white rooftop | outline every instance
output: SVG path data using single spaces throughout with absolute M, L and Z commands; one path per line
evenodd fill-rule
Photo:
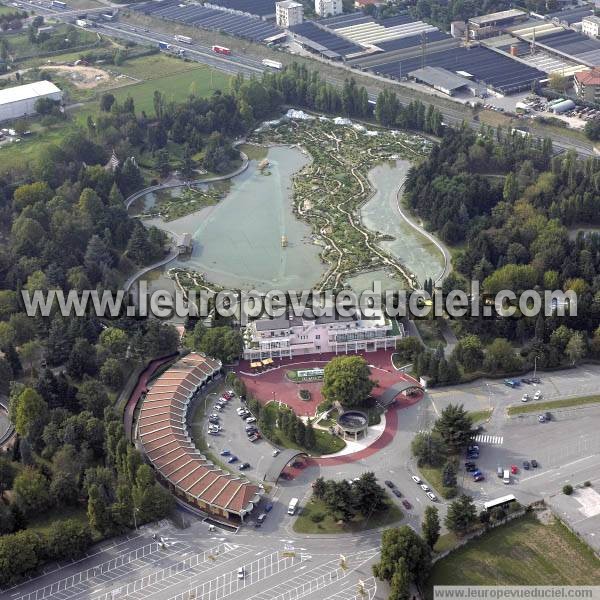
M 7 104 L 19 101 L 62 92 L 54 83 L 44 80 L 24 85 L 7 88 L 0 90 L 0 105 Z
M 293 0 L 284 0 L 276 3 L 279 7 L 287 9 L 294 8 L 298 8 L 304 6 L 301 4 Z

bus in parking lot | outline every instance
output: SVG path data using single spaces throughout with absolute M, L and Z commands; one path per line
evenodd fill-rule
M 502 508 L 506 508 L 510 504 L 517 501 L 515 496 L 513 494 L 509 494 L 498 498 L 493 500 L 488 501 L 484 503 L 484 510 L 489 511 L 499 507 Z

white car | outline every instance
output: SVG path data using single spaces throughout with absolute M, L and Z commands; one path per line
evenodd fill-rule
M 421 480 L 418 476 L 414 475 L 413 474 L 412 478 L 415 483 L 420 484 L 421 484 L 422 481 Z
M 239 567 L 237 571 L 237 575 L 238 579 L 244 579 L 245 577 L 245 570 L 243 566 L 241 567 Z
M 430 491 L 428 491 L 426 495 L 427 495 L 429 499 L 433 501 L 437 501 L 437 497 Z
M 528 394 L 524 394 L 521 399 L 522 402 L 526 402 L 530 400 L 530 396 Z
M 428 492 L 430 491 L 430 488 L 425 484 L 421 484 L 420 486 L 423 491 Z
M 534 399 L 535 400 L 541 400 L 543 397 L 543 395 L 541 391 L 539 390 L 535 392 Z
M 257 419 L 256 418 L 252 416 L 253 417 L 249 417 L 246 421 L 246 423 L 251 424 L 251 423 L 255 423 Z
M 237 414 L 240 415 L 245 412 L 245 409 L 241 407 L 238 407 L 236 410 Z
M 278 449 L 274 449 L 272 455 L 274 457 L 278 456 L 280 454 L 280 450 Z

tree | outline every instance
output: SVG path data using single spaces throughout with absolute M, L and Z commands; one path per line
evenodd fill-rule
M 509 341 L 503 338 L 497 338 L 488 346 L 484 363 L 484 367 L 488 372 L 493 373 L 501 372 L 508 373 L 516 371 L 520 369 L 522 365 L 522 361 Z
M 330 480 L 327 484 L 327 488 L 324 497 L 325 502 L 332 512 L 336 514 L 343 522 L 348 522 L 354 517 L 354 506 L 352 488 L 346 480 L 339 481 Z
M 313 495 L 318 499 L 323 499 L 327 490 L 327 486 L 325 481 L 323 477 L 320 477 L 315 480 L 312 487 L 313 491 Z
M 451 531 L 459 535 L 465 534 L 473 525 L 477 519 L 477 513 L 471 497 L 463 494 L 456 500 L 450 504 L 447 515 L 444 522 L 447 528 Z
M 399 567 L 399 562 L 403 560 L 402 570 L 406 569 L 405 574 L 410 583 L 415 583 L 420 589 L 427 579 L 431 568 L 431 550 L 425 542 L 411 527 L 405 525 L 398 528 L 387 529 L 383 532 L 381 546 L 380 561 L 373 566 L 373 574 L 380 579 L 390 582 Z
M 113 389 L 119 389 L 123 383 L 123 372 L 121 362 L 115 358 L 108 358 L 103 364 L 100 369 L 99 376 L 101 381 L 106 385 Z
M 27 438 L 34 442 L 40 437 L 47 417 L 47 404 L 35 390 L 31 388 L 26 388 L 16 397 L 15 409 L 14 413 L 15 417 L 14 425 L 16 430 L 22 437 Z
M 474 371 L 481 368 L 483 360 L 483 347 L 478 336 L 474 335 L 468 335 L 464 337 L 457 343 L 452 356 L 464 367 L 466 371 Z
M 103 93 L 100 99 L 100 109 L 104 112 L 110 112 L 112 107 L 115 102 L 115 98 L 113 94 L 109 93 Z
M 50 527 L 47 535 L 47 546 L 50 559 L 68 559 L 73 560 L 82 556 L 92 543 L 92 536 L 88 525 L 81 523 L 74 519 L 69 519 L 54 523 Z
M 418 465 L 423 465 L 438 466 L 442 464 L 447 454 L 447 447 L 439 434 L 435 432 L 430 433 L 424 432 L 420 432 L 415 435 L 411 443 L 411 447 L 413 455 L 418 461 Z
M 75 379 L 80 379 L 85 375 L 93 375 L 97 372 L 96 353 L 95 349 L 85 338 L 78 338 L 73 345 L 66 365 L 67 373 Z
M 569 484 L 567 484 L 563 486 L 562 490 L 563 494 L 568 495 L 572 495 L 574 490 L 573 486 Z
M 243 349 L 243 340 L 241 334 L 236 330 L 230 327 L 223 326 L 221 327 L 213 327 L 205 331 L 200 341 L 198 349 L 207 355 L 218 359 L 224 364 L 230 364 L 239 357 Z
M 103 416 L 105 408 L 108 406 L 110 401 L 106 392 L 102 384 L 96 380 L 88 380 L 81 384 L 77 393 L 77 398 L 81 406 L 95 416 L 99 418 Z
M 427 506 L 425 510 L 422 526 L 423 537 L 430 548 L 433 549 L 440 535 L 440 528 L 439 513 L 437 508 L 432 506 Z
M 23 360 L 27 363 L 29 367 L 30 375 L 34 374 L 33 373 L 34 364 L 38 361 L 42 352 L 42 347 L 41 343 L 37 340 L 31 340 L 21 345 L 20 349 L 20 353 Z
M 376 512 L 380 511 L 386 507 L 386 491 L 378 484 L 374 473 L 370 472 L 366 472 L 361 475 L 358 481 L 355 481 L 352 486 L 355 503 L 355 507 L 364 517 Z
M 401 557 L 398 561 L 393 575 L 390 582 L 390 593 L 387 600 L 408 600 L 410 597 L 410 583 L 411 581 L 410 574 L 406 565 L 406 561 L 404 557 Z
M 88 490 L 88 499 L 87 514 L 90 527 L 102 534 L 106 533 L 110 526 L 110 517 L 106 503 L 96 484 L 92 484 Z
M 438 433 L 451 452 L 458 453 L 468 444 L 472 436 L 472 422 L 470 417 L 462 405 L 457 405 L 449 404 L 442 412 L 434 426 L 434 431 Z
M 13 484 L 16 472 L 16 470 L 12 462 L 6 457 L 0 457 L 0 502 L 3 497 L 5 491 L 11 488 Z
M 13 489 L 15 496 L 15 502 L 27 517 L 45 512 L 52 504 L 47 478 L 38 471 L 29 467 L 22 470 L 14 480 Z
M 454 460 L 448 460 L 445 464 L 442 473 L 442 481 L 444 486 L 450 488 L 455 488 L 457 485 L 457 469 Z
M 340 356 L 332 359 L 325 367 L 322 391 L 323 397 L 331 402 L 338 402 L 348 408 L 359 406 L 364 403 L 374 386 L 374 382 L 370 379 L 370 370 L 364 358 L 360 356 Z
M 586 342 L 582 332 L 574 332 L 567 344 L 565 348 L 565 354 L 571 363 L 574 365 L 587 355 L 587 349 Z
M 304 438 L 304 447 L 309 450 L 315 449 L 316 445 L 316 438 L 314 428 L 310 417 L 307 422 Z

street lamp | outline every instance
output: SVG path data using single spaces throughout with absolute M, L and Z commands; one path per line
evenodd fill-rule
M 133 509 L 134 528 L 137 530 L 138 529 L 137 524 L 136 513 L 139 512 L 140 509 L 134 506 Z
M 540 357 L 536 355 L 534 358 L 534 372 L 533 376 L 535 380 L 536 377 L 537 369 L 537 359 L 540 358 Z

